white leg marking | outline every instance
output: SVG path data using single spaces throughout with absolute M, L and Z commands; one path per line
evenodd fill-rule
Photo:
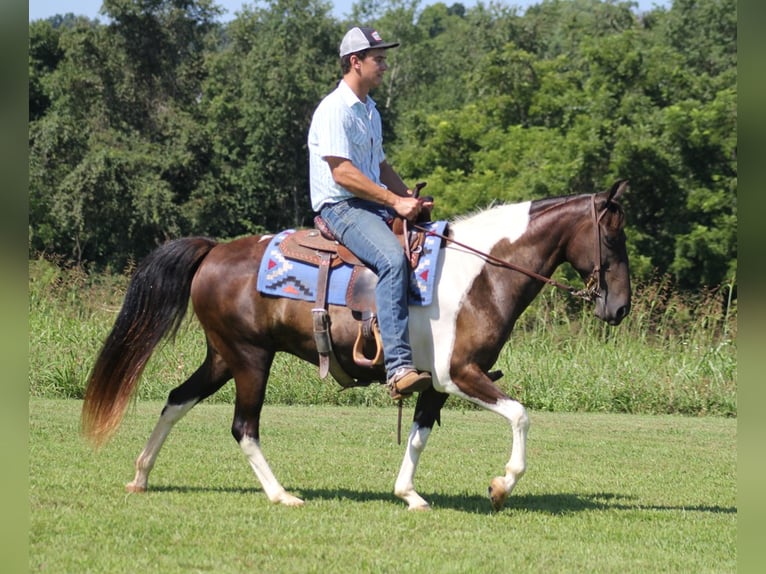
M 148 486 L 148 478 L 160 450 L 173 427 L 196 403 L 193 401 L 180 405 L 172 405 L 166 404 L 158 421 L 144 448 L 136 460 L 135 465 L 136 473 L 133 481 L 126 485 L 126 489 L 131 492 L 145 492 Z
M 425 448 L 427 441 L 432 429 L 424 427 L 420 427 L 413 422 L 409 435 L 406 449 L 403 461 L 395 485 L 394 491 L 395 495 L 407 502 L 410 510 L 425 510 L 429 508 L 428 503 L 414 490 L 414 476 L 416 471 L 420 456 Z
M 501 477 L 496 477 L 492 480 L 489 490 L 490 499 L 495 510 L 500 510 L 517 483 L 526 471 L 526 442 L 530 422 L 525 408 L 519 402 L 509 399 L 505 399 L 492 406 L 485 405 L 488 409 L 505 417 L 511 423 L 513 438 L 511 456 L 505 467 L 505 475 Z
M 524 474 L 526 470 L 526 446 L 528 431 L 530 423 L 528 415 L 525 408 L 518 402 L 509 399 L 503 402 L 502 408 L 508 410 L 508 414 L 505 415 L 511 423 L 513 436 L 513 440 L 511 456 L 506 466 L 506 485 L 509 494 L 517 482 Z
M 304 501 L 288 493 L 277 480 L 270 468 L 260 448 L 259 442 L 249 437 L 244 437 L 240 442 L 240 446 L 248 461 L 260 482 L 268 499 L 275 504 L 279 503 L 288 506 L 299 506 L 304 504 Z

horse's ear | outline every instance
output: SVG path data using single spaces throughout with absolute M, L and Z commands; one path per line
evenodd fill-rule
M 618 200 L 626 189 L 628 188 L 628 180 L 620 180 L 613 184 L 613 185 L 609 191 L 606 203 L 608 204 L 613 200 Z

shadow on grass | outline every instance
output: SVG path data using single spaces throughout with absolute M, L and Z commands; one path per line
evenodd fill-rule
M 530 495 L 511 496 L 506 503 L 506 508 L 513 509 L 542 512 L 555 515 L 560 515 L 577 512 L 598 510 L 653 511 L 675 511 L 700 512 L 718 514 L 737 514 L 737 507 L 729 507 L 702 505 L 652 505 L 642 504 L 636 497 L 610 493 L 577 494 L 573 493 Z
M 554 515 L 563 515 L 587 511 L 677 511 L 719 514 L 737 514 L 737 508 L 705 505 L 645 505 L 632 496 L 610 493 L 579 494 L 575 493 L 559 493 L 557 494 L 525 494 L 509 497 L 502 512 L 517 511 L 536 512 Z M 318 500 L 346 500 L 358 503 L 377 501 L 401 503 L 392 492 L 366 491 L 340 488 L 336 489 L 293 489 L 292 493 L 302 498 L 308 503 Z M 437 493 L 421 493 L 434 509 L 450 509 L 471 513 L 488 514 L 491 509 L 488 497 Z M 160 485 L 150 487 L 152 492 L 200 493 L 225 493 L 264 496 L 260 488 L 250 488 L 179 486 Z

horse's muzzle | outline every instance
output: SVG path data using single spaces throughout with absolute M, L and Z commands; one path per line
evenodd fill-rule
M 631 305 L 629 300 L 621 304 L 610 305 L 609 299 L 604 297 L 603 294 L 596 300 L 596 305 L 594 313 L 597 317 L 611 326 L 616 326 L 620 324 L 630 312 Z

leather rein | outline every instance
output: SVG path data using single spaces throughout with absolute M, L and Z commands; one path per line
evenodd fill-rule
M 595 266 L 587 280 L 584 289 L 577 289 L 573 286 L 567 285 L 533 271 L 496 257 L 444 235 L 426 229 L 416 224 L 411 224 L 412 227 L 433 236 L 438 237 L 450 243 L 474 253 L 499 266 L 520 272 L 530 277 L 551 285 L 566 292 L 575 297 L 591 302 L 601 297 L 601 220 L 607 211 L 606 207 L 600 214 L 596 214 L 595 193 L 591 198 L 591 212 L 594 224 L 594 240 L 597 257 Z

